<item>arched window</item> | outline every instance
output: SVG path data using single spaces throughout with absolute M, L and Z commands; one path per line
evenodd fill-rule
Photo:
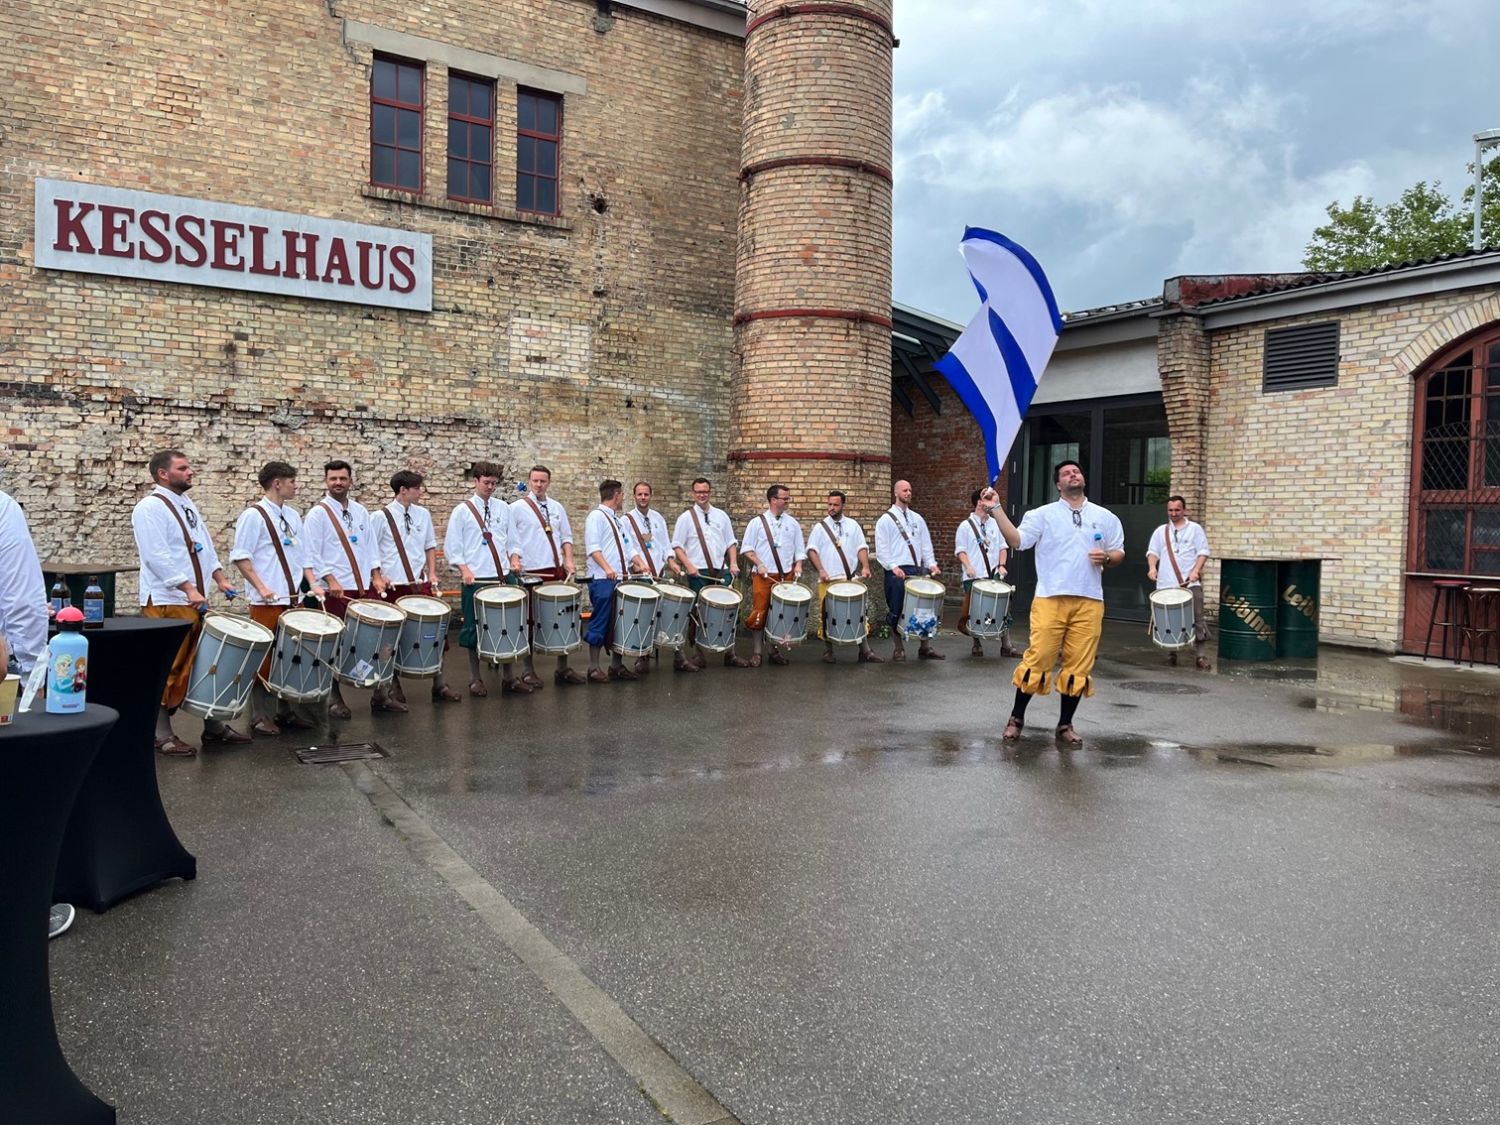
M 1416 388 L 1412 511 L 1413 571 L 1470 575 L 1500 575 L 1500 326 L 1492 325 L 1479 335 L 1447 352 L 1417 377 Z

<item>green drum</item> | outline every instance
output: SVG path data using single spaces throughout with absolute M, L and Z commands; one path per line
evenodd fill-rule
M 1278 583 L 1279 593 L 1276 616 L 1276 656 L 1292 658 L 1312 658 L 1317 656 L 1319 624 L 1320 578 L 1321 560 L 1284 561 L 1278 565 Z
M 1220 607 L 1218 649 L 1221 658 L 1257 661 L 1274 659 L 1277 655 L 1277 621 L 1278 565 L 1275 561 L 1225 559 L 1221 568 Z

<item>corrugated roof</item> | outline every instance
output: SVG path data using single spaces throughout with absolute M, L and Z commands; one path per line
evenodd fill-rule
M 1396 273 L 1443 263 L 1494 256 L 1500 257 L 1500 249 L 1471 250 L 1462 252 L 1438 255 L 1390 265 L 1359 270 L 1303 274 L 1283 281 L 1254 288 L 1249 291 L 1196 302 L 1193 307 L 1198 309 L 1225 304 L 1251 297 L 1258 297 L 1273 293 L 1293 291 L 1350 279 Z
M 1125 316 L 1136 313 L 1150 311 L 1162 306 L 1163 300 L 1159 297 L 1122 302 L 1088 309 L 1060 313 L 1065 325 L 1075 325 L 1090 321 L 1100 320 L 1108 317 Z

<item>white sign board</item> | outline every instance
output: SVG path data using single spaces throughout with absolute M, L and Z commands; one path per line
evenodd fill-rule
M 432 309 L 432 241 L 430 235 L 221 203 L 68 181 L 37 179 L 35 195 L 35 263 L 36 267 L 424 311 Z

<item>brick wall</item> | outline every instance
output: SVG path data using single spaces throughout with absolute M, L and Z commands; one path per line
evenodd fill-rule
M 384 503 L 389 473 L 409 466 L 427 473 L 439 514 L 467 492 L 462 470 L 476 458 L 496 459 L 518 476 L 537 459 L 554 468 L 556 496 L 582 517 L 602 476 L 652 479 L 669 518 L 686 503 L 692 476 L 723 477 L 728 439 L 743 50 L 742 41 L 622 8 L 604 19 L 590 0 L 525 0 L 486 6 L 332 0 L 327 4 L 101 1 L 81 25 L 76 8 L 47 1 L 0 8 L 0 37 L 14 46 L 0 62 L 0 277 L 8 302 L 0 333 L 3 484 L 27 505 L 43 557 L 134 561 L 128 516 L 153 449 L 181 445 L 201 468 L 194 494 L 224 548 L 234 515 L 257 493 L 253 474 L 266 458 L 284 458 L 304 471 L 304 502 L 315 498 L 322 461 L 337 454 L 355 463 L 365 503 Z M 414 313 L 32 269 L 32 191 L 36 177 L 64 178 L 429 232 L 434 240 L 434 311 Z M 497 80 L 496 207 L 448 205 L 443 198 L 448 64 L 428 63 L 424 196 L 367 189 L 371 47 L 346 34 L 346 20 L 507 58 L 587 85 L 564 97 L 560 219 L 530 219 L 514 212 L 515 78 Z

